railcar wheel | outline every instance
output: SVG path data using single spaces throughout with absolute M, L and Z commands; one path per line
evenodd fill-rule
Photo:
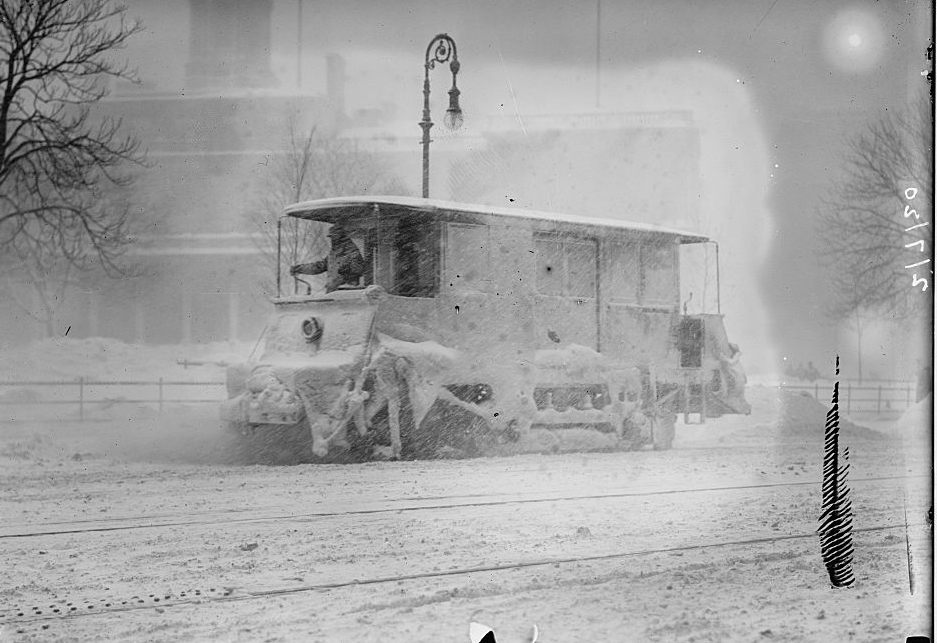
M 418 428 L 410 434 L 408 456 L 420 458 L 456 458 L 477 456 L 484 448 L 485 442 L 489 440 L 491 432 L 489 424 L 485 420 L 465 409 L 437 400 L 430 409 Z

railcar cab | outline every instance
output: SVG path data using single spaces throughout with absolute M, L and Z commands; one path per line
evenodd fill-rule
M 530 336 L 523 342 L 537 348 L 550 348 L 559 343 L 577 343 L 601 352 L 623 352 L 644 358 L 661 357 L 662 346 L 646 341 L 655 328 L 630 329 L 634 315 L 669 316 L 678 311 L 680 302 L 679 245 L 707 242 L 705 237 L 650 225 L 422 199 L 395 197 L 344 197 L 290 205 L 286 213 L 318 231 L 297 233 L 299 239 L 321 239 L 305 249 L 305 255 L 281 260 L 279 275 L 287 274 L 288 263 L 326 256 L 328 249 L 324 227 L 341 223 L 365 260 L 366 268 L 358 283 L 342 289 L 360 289 L 376 283 L 394 298 L 429 300 L 436 314 L 420 325 L 445 324 L 445 319 L 474 330 L 465 320 L 483 307 L 490 326 L 492 314 L 511 318 L 513 325 L 525 328 Z M 313 278 L 316 287 L 294 282 L 293 296 L 314 288 L 321 297 L 325 279 Z
M 387 294 L 380 312 L 384 332 L 403 329 L 410 340 L 430 339 L 465 352 L 478 364 L 532 363 L 535 352 L 573 344 L 586 347 L 624 366 L 642 368 L 655 397 L 674 409 L 712 415 L 739 411 L 726 402 L 726 385 L 721 360 L 732 356 L 720 314 L 704 310 L 706 286 L 681 293 L 681 249 L 693 245 L 713 244 L 707 237 L 653 225 L 404 197 L 341 197 L 296 204 L 286 209 L 286 216 L 319 230 L 310 236 L 324 240 L 309 247 L 301 262 L 328 254 L 323 226 L 342 224 L 365 260 L 366 268 L 358 283 L 341 287 L 346 291 L 379 284 Z M 322 300 L 324 279 L 306 296 L 301 282 L 295 282 L 292 295 L 281 294 L 279 275 L 288 274 L 290 259 L 284 259 L 282 232 L 277 301 Z M 688 263 L 695 276 L 707 274 L 717 282 L 708 289 L 718 312 L 718 265 L 712 270 L 710 256 Z M 707 408 L 707 395 L 722 386 L 722 393 Z
M 340 290 L 362 289 L 373 284 L 380 285 L 391 295 L 403 297 L 433 298 L 438 288 L 439 236 L 440 225 L 432 213 L 385 207 L 376 202 L 364 202 L 352 199 L 330 199 L 291 206 L 285 215 L 301 220 L 298 225 L 283 226 L 282 219 L 278 232 L 278 299 L 295 299 L 304 295 L 320 298 L 325 287 L 325 278 L 319 277 L 295 276 L 291 294 L 281 286 L 282 276 L 288 273 L 290 263 L 328 256 L 327 228 L 337 224 L 341 225 L 364 259 L 365 269 L 358 283 L 341 285 Z M 297 253 L 288 259 L 283 252 L 285 247 L 298 247 Z

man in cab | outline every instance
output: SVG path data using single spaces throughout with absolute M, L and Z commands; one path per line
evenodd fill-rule
M 331 292 L 343 286 L 358 287 L 360 280 L 366 269 L 366 264 L 358 248 L 348 234 L 344 227 L 336 223 L 330 229 L 328 233 L 331 249 L 327 257 L 308 263 L 297 264 L 291 267 L 290 274 L 294 276 L 299 274 L 312 275 L 327 273 L 326 292 Z

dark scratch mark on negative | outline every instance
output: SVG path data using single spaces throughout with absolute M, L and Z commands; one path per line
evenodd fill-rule
M 758 22 L 750 33 L 749 38 L 754 34 L 763 22 L 768 15 L 773 9 L 776 4 L 777 4 L 778 0 L 774 0 L 767 10 Z
M 904 515 L 906 538 L 906 548 L 908 567 L 909 590 L 911 595 L 914 595 L 913 566 L 909 531 L 907 516 L 907 499 L 905 496 L 904 501 Z
M 818 529 L 822 557 L 826 567 L 833 587 L 848 587 L 854 584 L 855 580 L 852 569 L 853 553 L 851 504 L 846 479 L 849 467 L 848 458 L 848 448 L 843 450 L 840 465 L 839 434 L 840 429 L 838 400 L 839 394 L 839 356 L 836 360 L 836 379 L 833 390 L 831 407 L 827 415 L 825 431 L 822 485 L 822 511 L 819 519 L 820 525 Z
M 69 327 L 67 328 L 64 335 L 67 336 L 71 328 L 71 326 L 67 326 Z

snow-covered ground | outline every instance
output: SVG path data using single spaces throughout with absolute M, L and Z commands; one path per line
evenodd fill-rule
M 102 338 L 74 339 L 62 337 L 39 341 L 22 347 L 10 348 L 0 353 L 0 380 L 70 380 L 80 377 L 90 380 L 155 380 L 159 378 L 184 380 L 223 379 L 224 364 L 244 361 L 254 346 L 249 343 L 225 343 L 166 345 L 127 344 L 118 340 Z
M 0 588 L 0 640 L 466 640 L 471 619 L 494 626 L 498 641 L 522 641 L 535 623 L 543 641 L 897 640 L 930 632 L 932 541 L 926 514 L 931 504 L 930 422 L 910 414 L 889 434 L 844 422 L 841 440 L 850 447 L 852 500 L 855 513 L 855 588 L 830 589 L 816 536 L 825 407 L 810 397 L 753 385 L 748 392 L 754 414 L 679 426 L 672 451 L 515 456 L 454 461 L 378 462 L 354 465 L 232 466 L 213 405 L 169 408 L 161 415 L 151 408 L 116 405 L 89 422 L 23 422 L 0 425 L 0 564 L 7 582 Z
M 244 361 L 251 353 L 254 344 L 227 343 L 153 346 L 123 343 L 118 340 L 101 338 L 73 339 L 63 337 L 45 340 L 0 352 L 0 422 L 35 420 L 76 421 L 80 419 L 100 419 L 110 417 L 114 410 L 125 417 L 148 415 L 160 407 L 160 401 L 202 400 L 214 405 L 224 397 L 225 365 Z

